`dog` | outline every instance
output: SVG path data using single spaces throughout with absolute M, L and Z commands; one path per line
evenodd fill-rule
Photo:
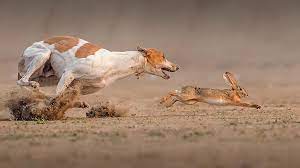
M 110 84 L 118 79 L 124 78 L 132 75 L 136 75 L 138 76 L 144 73 L 155 75 L 167 79 L 171 78 L 165 71 L 173 72 L 177 71 L 180 67 L 166 59 L 164 53 L 154 48 L 143 48 L 138 46 L 136 51 L 132 51 L 118 52 L 110 51 L 101 47 L 79 38 L 70 36 L 55 36 L 42 41 L 36 42 L 24 50 L 18 66 L 18 78 L 17 85 L 24 86 L 30 86 L 34 88 L 39 88 L 39 83 L 33 80 L 34 78 L 56 76 L 59 80 L 56 89 L 56 95 L 59 95 L 64 92 L 69 85 L 75 80 L 82 81 L 82 92 L 87 88 L 86 94 L 94 93 Z

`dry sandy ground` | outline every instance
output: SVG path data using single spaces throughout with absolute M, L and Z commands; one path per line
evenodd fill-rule
M 95 105 L 98 101 L 109 100 L 118 105 L 129 109 L 128 117 L 88 119 L 84 117 L 86 110 L 73 109 L 68 111 L 66 120 L 58 121 L 0 121 L 0 167 L 78 167 L 96 166 L 117 167 L 152 167 L 156 166 L 167 167 L 240 167 L 244 168 L 257 167 L 299 167 L 300 163 L 298 157 L 300 153 L 300 111 L 299 102 L 296 95 L 294 97 L 290 96 L 298 88 L 275 88 L 278 92 L 274 92 L 274 88 L 268 89 L 251 88 L 251 92 L 257 96 L 257 101 L 264 106 L 261 110 L 232 107 L 217 107 L 201 104 L 186 106 L 179 103 L 168 109 L 162 107 L 158 104 L 159 96 L 163 94 L 167 88 L 155 85 L 149 86 L 146 91 L 141 90 L 135 94 L 128 94 L 135 91 L 131 89 L 130 81 L 122 82 L 122 87 L 115 85 L 94 95 L 84 96 L 83 99 L 89 101 L 91 105 Z M 6 93 L 16 87 L 2 86 L 2 102 Z M 144 88 L 137 82 L 138 88 Z M 50 92 L 53 88 L 45 90 Z

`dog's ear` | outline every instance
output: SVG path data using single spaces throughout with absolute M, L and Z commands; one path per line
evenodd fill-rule
M 145 57 L 147 54 L 147 49 L 143 48 L 139 46 L 137 46 L 137 50 L 142 53 L 144 54 Z

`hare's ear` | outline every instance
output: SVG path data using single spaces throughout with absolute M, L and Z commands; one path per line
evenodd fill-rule
M 238 84 L 233 74 L 229 72 L 225 72 L 223 75 L 223 77 L 227 84 L 232 87 L 232 89 L 236 90 L 238 88 Z
M 147 49 L 143 48 L 139 46 L 137 46 L 137 51 L 138 51 L 144 54 L 145 56 L 147 53 Z

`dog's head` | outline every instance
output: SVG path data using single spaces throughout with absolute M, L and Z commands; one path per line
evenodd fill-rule
M 178 70 L 179 68 L 177 65 L 171 62 L 166 59 L 164 53 L 153 48 L 146 49 L 138 46 L 137 49 L 137 50 L 143 54 L 146 59 L 145 70 L 145 72 L 150 74 L 162 77 L 164 79 L 168 79 L 171 77 L 164 71 L 174 72 Z

